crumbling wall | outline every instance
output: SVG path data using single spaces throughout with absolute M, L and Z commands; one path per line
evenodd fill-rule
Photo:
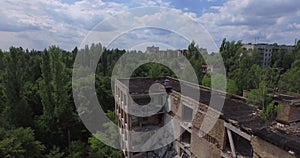
M 290 112 L 291 108 L 290 110 L 290 105 L 286 104 L 282 104 L 282 109 L 278 111 L 277 117 L 277 121 L 287 124 L 289 122 Z
M 292 155 L 285 151 L 263 140 L 255 136 L 251 140 L 251 144 L 253 148 L 253 152 L 254 158 L 296 158 L 296 156 Z
M 200 158 L 220 158 L 221 156 L 221 152 L 215 145 L 210 143 L 203 138 L 198 136 L 197 133 L 193 132 L 192 133 L 191 149 L 191 153 L 193 153 L 193 157 Z
M 290 118 L 290 122 L 300 121 L 300 106 L 298 106 L 292 105 L 291 108 Z
M 178 110 L 180 110 L 180 96 L 174 93 L 171 95 L 170 94 L 171 102 L 171 111 L 175 114 L 179 114 L 182 113 Z
M 216 145 L 219 149 L 223 150 L 225 145 L 225 133 L 224 120 L 218 119 L 216 123 L 213 127 L 209 132 L 208 134 L 203 137 L 205 139 L 211 143 Z M 193 121 L 193 131 L 199 133 L 199 131 L 201 127 L 203 120 L 205 116 L 206 115 L 199 112 L 197 112 Z
M 147 124 L 155 125 L 162 124 L 163 123 L 162 116 L 160 115 L 153 115 L 155 116 L 148 117 L 146 125 Z
M 300 114 L 299 116 L 300 110 L 300 106 L 291 105 L 287 103 L 285 103 L 284 105 L 283 103 L 283 108 L 279 111 L 277 117 L 277 121 L 287 124 L 293 122 L 299 121 L 300 119 Z

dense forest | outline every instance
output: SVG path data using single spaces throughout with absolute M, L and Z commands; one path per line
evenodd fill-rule
M 122 55 L 127 52 L 126 50 L 112 49 L 108 49 L 102 48 L 101 44 L 93 44 L 81 50 L 75 48 L 72 52 L 65 51 L 56 46 L 52 46 L 42 51 L 24 49 L 20 47 L 12 47 L 7 51 L 0 51 L 0 157 L 38 157 L 53 158 L 68 157 L 72 158 L 91 157 L 122 157 L 122 152 L 107 146 L 91 135 L 85 127 L 79 118 L 74 103 L 72 93 L 72 71 L 75 58 L 78 53 L 92 54 L 95 50 L 105 49 L 98 63 L 96 74 L 96 83 L 97 95 L 102 107 L 105 111 L 110 119 L 114 120 L 114 99 L 111 90 L 111 82 L 110 77 L 115 64 Z M 259 52 L 243 50 L 241 41 L 228 41 L 224 39 L 220 47 L 220 52 L 223 58 L 226 70 L 228 87 L 227 88 L 228 93 L 233 94 L 242 95 L 243 90 L 251 90 L 254 100 L 259 101 L 259 99 L 255 98 L 256 94 L 262 95 L 263 88 L 273 89 L 277 91 L 288 91 L 300 93 L 300 40 L 293 51 L 289 52 L 278 51 L 273 53 L 271 67 L 261 67 Z M 187 50 L 184 54 L 193 66 L 199 79 L 199 83 L 210 87 L 210 74 L 204 74 L 202 70 L 202 66 L 205 62 L 202 57 L 196 44 L 193 41 L 187 48 Z M 143 76 L 150 76 L 155 77 L 168 75 L 176 77 L 173 72 L 163 65 L 151 63 L 143 65 L 133 72 L 132 77 Z M 267 109 L 271 104 L 271 100 L 267 103 L 261 103 L 263 110 L 265 104 Z M 201 53 L 213 59 L 215 54 Z

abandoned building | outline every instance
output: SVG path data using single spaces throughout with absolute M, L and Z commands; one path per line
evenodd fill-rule
M 155 46 L 150 46 L 152 47 L 147 47 L 145 52 L 148 54 L 158 54 L 156 55 L 163 57 L 161 56 L 166 57 L 179 57 L 179 56 L 187 53 L 189 51 L 185 49 L 171 50 L 173 49 L 160 50 L 160 48 Z M 207 49 L 203 48 L 198 48 L 198 51 L 202 53 L 207 53 Z
M 264 43 L 254 44 L 248 43 L 250 44 L 244 44 L 242 47 L 247 50 L 255 50 L 259 51 L 261 56 L 261 60 L 262 66 L 266 67 L 270 67 L 271 66 L 272 54 L 275 52 L 281 51 L 286 52 L 292 51 L 294 48 L 294 46 L 281 45 L 273 44 L 266 44 Z
M 285 106 L 278 114 L 277 120 L 272 123 L 267 123 L 260 117 L 258 109 L 253 106 L 247 104 L 245 98 L 237 96 L 227 97 L 225 93 L 221 92 L 216 92 L 217 96 L 225 99 L 224 105 L 216 122 L 211 130 L 206 134 L 200 136 L 199 131 L 209 105 L 212 91 L 208 88 L 184 81 L 168 77 L 163 77 L 159 78 L 142 78 L 120 79 L 115 81 L 115 110 L 121 135 L 120 142 L 125 157 L 130 158 L 170 157 L 197 158 L 230 158 L 243 157 L 266 158 L 287 158 L 300 157 L 300 103 L 299 96 L 283 95 L 277 95 L 276 100 Z M 175 139 L 170 145 L 157 150 L 141 152 L 133 152 L 134 145 L 132 136 L 127 131 L 148 131 L 160 128 L 167 123 L 169 117 L 178 119 L 181 123 L 172 126 L 174 131 L 181 130 L 181 135 Z M 145 117 L 132 115 L 129 111 L 133 104 L 144 105 L 153 105 L 163 103 L 161 109 L 151 116 Z M 190 93 L 185 95 L 181 95 L 181 88 L 187 89 Z M 194 91 L 200 91 L 200 98 L 195 98 Z M 156 98 L 152 104 L 148 104 L 152 98 Z M 153 85 L 159 86 L 153 90 Z

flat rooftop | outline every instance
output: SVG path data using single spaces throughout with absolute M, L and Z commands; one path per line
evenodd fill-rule
M 243 131 L 249 134 L 257 136 L 266 141 L 274 145 L 287 151 L 293 151 L 296 156 L 300 157 L 300 126 L 298 125 L 284 127 L 276 127 L 276 124 L 271 125 L 264 121 L 259 115 L 259 110 L 252 106 L 247 104 L 245 98 L 239 97 L 234 97 L 232 98 L 225 98 L 223 109 L 222 109 L 220 118 L 228 122 L 237 127 Z M 174 78 L 168 77 L 161 77 L 157 78 L 139 78 L 123 79 L 119 79 L 120 82 L 124 84 L 129 83 L 129 94 L 143 94 L 147 95 L 149 93 L 149 89 L 152 84 L 159 83 L 171 91 L 175 91 L 180 93 L 182 87 L 187 92 L 186 96 L 199 101 L 199 102 L 204 104 L 209 105 L 210 100 L 211 96 L 211 90 L 205 87 L 200 86 L 195 84 L 184 81 L 181 82 L 181 88 L 179 80 Z M 224 98 L 224 93 L 218 93 L 216 100 L 219 96 Z M 294 100 L 296 98 L 288 98 L 288 96 L 284 96 L 284 99 L 290 100 Z M 194 94 L 200 94 L 200 99 Z M 168 81 L 166 85 L 166 80 Z

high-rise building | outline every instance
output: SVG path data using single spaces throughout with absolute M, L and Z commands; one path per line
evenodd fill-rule
M 272 54 L 278 51 L 282 51 L 286 52 L 293 51 L 291 50 L 295 47 L 293 46 L 282 45 L 272 44 L 244 44 L 243 47 L 244 48 L 247 50 L 256 50 L 260 52 L 261 54 L 261 60 L 262 66 L 266 67 L 270 67 L 271 66 L 272 58 Z

